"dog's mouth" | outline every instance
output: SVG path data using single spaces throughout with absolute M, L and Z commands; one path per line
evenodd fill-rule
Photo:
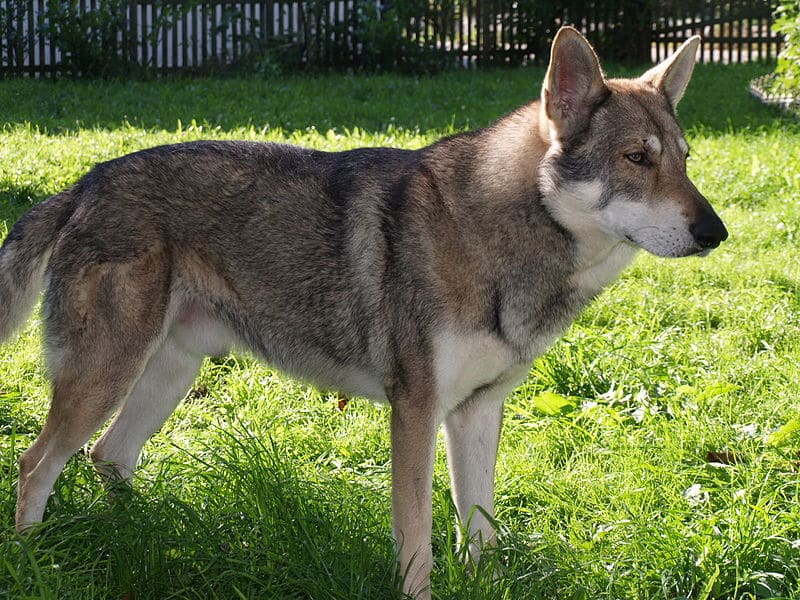
M 661 248 L 656 247 L 652 247 L 652 244 L 638 242 L 631 234 L 625 234 L 624 239 L 624 243 L 636 248 L 645 250 L 657 256 L 668 258 L 699 257 L 706 257 L 717 247 L 702 247 L 694 244 L 689 247 L 669 246 Z
M 716 247 L 702 247 L 696 245 L 683 251 L 677 251 L 673 256 L 677 258 L 686 257 L 705 257 L 709 255 Z
M 714 249 L 715 248 L 704 248 L 692 254 L 691 256 L 701 257 L 705 257 L 709 255 Z

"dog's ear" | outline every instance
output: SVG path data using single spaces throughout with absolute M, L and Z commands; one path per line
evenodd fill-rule
M 698 49 L 701 40 L 700 36 L 695 35 L 687 40 L 667 59 L 641 76 L 641 78 L 663 92 L 674 109 L 683 96 L 692 74 Z
M 587 40 L 573 27 L 562 27 L 557 33 L 553 41 L 549 66 L 542 89 L 542 105 L 555 138 L 563 140 L 586 128 L 595 106 L 609 94 L 597 56 Z

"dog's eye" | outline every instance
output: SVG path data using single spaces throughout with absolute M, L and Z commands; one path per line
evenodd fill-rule
M 629 160 L 634 163 L 639 164 L 643 163 L 645 160 L 645 154 L 638 152 L 634 152 L 636 153 L 627 154 L 626 157 Z

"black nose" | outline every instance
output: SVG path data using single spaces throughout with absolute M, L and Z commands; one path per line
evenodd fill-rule
M 697 221 L 691 224 L 689 228 L 697 244 L 704 249 L 710 249 L 718 247 L 720 243 L 728 238 L 728 232 L 720 218 L 714 212 L 703 216 Z

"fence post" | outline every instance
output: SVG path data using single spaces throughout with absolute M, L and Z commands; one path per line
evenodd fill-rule
M 138 61 L 138 21 L 137 16 L 138 0 L 130 0 L 128 7 L 128 18 L 127 22 L 128 26 L 128 58 L 132 68 Z
M 642 63 L 651 61 L 650 45 L 651 41 L 651 31 L 653 19 L 653 0 L 625 0 L 622 4 L 622 12 L 620 25 L 619 47 L 617 51 L 621 60 L 628 62 Z
M 14 64 L 18 75 L 24 74 L 24 58 L 25 48 L 24 37 L 22 33 L 24 30 L 25 13 L 32 9 L 26 1 L 24 10 L 21 5 L 17 8 L 16 21 L 16 34 L 13 43 Z M 11 48 L 11 42 L 8 47 Z

